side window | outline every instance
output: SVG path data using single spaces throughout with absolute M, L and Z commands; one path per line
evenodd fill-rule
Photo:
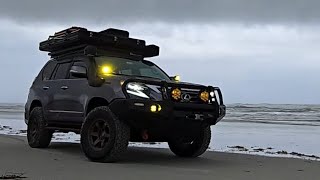
M 55 80 L 62 79 L 66 79 L 67 75 L 68 75 L 71 63 L 72 62 L 67 62 L 69 63 L 64 63 L 58 64 L 57 70 L 56 70 L 54 78 Z
M 42 74 L 42 80 L 49 80 L 53 72 L 55 67 L 56 67 L 56 62 L 52 61 L 49 61 L 45 66 L 43 69 Z
M 80 66 L 86 68 L 86 69 L 88 73 L 88 69 L 86 63 L 85 63 L 81 61 L 77 61 L 73 63 L 73 66 Z M 70 74 L 70 79 L 81 79 L 79 77 L 75 77 Z

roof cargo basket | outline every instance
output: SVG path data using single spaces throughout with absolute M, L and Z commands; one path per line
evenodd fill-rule
M 111 35 L 120 37 L 129 38 L 129 32 L 127 31 L 116 29 L 110 28 L 108 29 L 107 29 L 103 31 L 99 32 L 100 34 Z
M 72 27 L 70 28 L 69 28 L 65 30 L 59 31 L 61 32 L 56 32 L 53 36 L 49 36 L 49 40 L 52 39 L 57 39 L 61 38 L 61 39 L 67 36 L 67 35 L 81 31 L 87 31 L 87 29 L 79 27 Z
M 39 48 L 42 51 L 47 51 L 51 55 L 55 54 L 72 53 L 75 49 L 79 49 L 79 47 L 86 47 L 87 45 L 91 45 L 95 46 L 100 49 L 106 49 L 119 50 L 123 52 L 133 53 L 145 57 L 153 57 L 159 55 L 159 47 L 155 45 L 146 45 L 146 42 L 143 40 L 131 38 L 129 36 L 129 32 L 127 31 L 115 29 L 112 28 L 99 32 L 88 31 L 87 29 L 79 27 L 72 27 L 59 32 L 57 32 L 51 36 L 47 40 L 40 43 Z

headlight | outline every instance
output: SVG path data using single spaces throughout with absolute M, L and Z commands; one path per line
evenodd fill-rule
M 148 86 L 147 88 L 144 84 L 136 83 L 128 83 L 127 86 L 126 90 L 127 92 L 128 93 L 135 96 L 148 99 L 150 98 L 146 93 L 147 89 L 148 91 Z

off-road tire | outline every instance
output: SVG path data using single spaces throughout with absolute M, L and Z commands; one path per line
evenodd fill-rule
M 46 123 L 43 116 L 43 112 L 41 107 L 36 107 L 31 111 L 30 116 L 30 118 L 28 122 L 27 131 L 27 138 L 29 146 L 33 148 L 47 148 L 49 145 L 51 141 L 53 132 L 47 129 L 46 128 Z
M 194 141 L 186 143 L 179 140 L 177 140 L 169 141 L 168 144 L 171 151 L 176 155 L 180 157 L 197 157 L 201 155 L 207 150 L 210 143 L 211 137 L 211 131 L 210 126 L 201 129 L 199 135 Z
M 88 159 L 95 162 L 114 162 L 120 160 L 121 156 L 127 149 L 130 137 L 130 129 L 128 125 L 118 119 L 111 111 L 107 106 L 103 106 L 95 108 L 90 112 L 89 112 L 82 126 L 81 133 L 81 146 L 83 151 Z M 95 146 L 95 142 L 98 138 L 98 136 L 96 140 L 91 139 L 95 137 L 93 135 L 95 127 L 97 130 L 97 123 L 98 127 L 101 120 L 104 124 L 103 128 L 99 127 L 99 129 L 103 129 L 106 131 L 107 127 L 109 134 L 107 139 L 104 135 L 99 134 L 100 145 L 101 147 L 97 148 L 99 143 Z M 105 142 L 103 147 L 102 142 Z M 100 139 L 105 139 L 101 141 Z

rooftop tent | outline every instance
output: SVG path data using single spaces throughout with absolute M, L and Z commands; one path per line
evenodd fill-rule
M 129 32 L 127 31 L 112 28 L 99 32 L 88 31 L 87 29 L 79 27 L 72 27 L 59 32 L 56 32 L 53 36 L 49 36 L 48 40 L 41 42 L 39 48 L 42 52 L 43 51 L 49 52 L 51 56 L 59 54 L 59 55 L 68 54 L 74 52 L 83 50 L 89 45 L 95 46 L 99 49 L 105 49 L 111 51 L 119 51 L 129 53 L 131 53 L 145 57 L 153 57 L 159 55 L 159 47 L 155 45 L 146 45 L 146 42 L 143 40 L 131 38 L 129 36 Z

